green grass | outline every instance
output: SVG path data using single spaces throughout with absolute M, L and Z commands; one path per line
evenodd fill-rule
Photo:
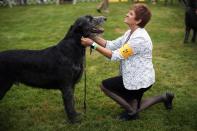
M 153 61 L 156 72 L 156 82 L 150 91 L 145 94 L 145 98 L 161 94 L 166 91 L 170 91 L 174 92 L 176 96 L 174 100 L 174 109 L 170 112 L 165 110 L 163 104 L 158 104 L 140 113 L 141 119 L 135 121 L 121 122 L 113 118 L 122 110 L 118 105 L 100 91 L 99 86 L 100 82 L 104 79 L 117 75 L 118 71 L 118 63 L 109 61 L 97 52 L 95 52 L 90 56 L 87 49 L 87 112 L 83 117 L 81 124 L 71 125 L 67 123 L 60 92 L 59 91 L 30 88 L 22 84 L 16 85 L 12 88 L 0 102 L 0 131 L 64 131 L 117 131 L 193 131 L 197 131 L 197 43 L 193 43 L 183 44 L 184 30 L 184 9 L 181 5 L 177 4 L 166 6 L 162 3 L 155 5 L 149 5 L 152 11 L 153 16 L 151 22 L 147 25 L 147 29 L 153 41 L 154 46 L 153 57 Z M 41 49 L 56 44 L 65 34 L 69 27 L 74 21 L 78 17 L 85 14 L 100 15 L 95 11 L 97 3 L 79 3 L 75 5 L 66 4 L 57 6 L 53 5 L 17 7 L 12 8 L 0 8 L 0 51 L 11 49 Z M 110 3 L 110 13 L 105 15 L 109 18 L 105 26 L 105 30 L 104 37 L 110 40 L 113 40 L 127 30 L 127 26 L 123 22 L 124 17 L 128 10 L 130 3 Z M 76 103 L 76 110 L 83 112 L 84 83 L 83 78 L 76 86 L 76 91 L 75 95 Z

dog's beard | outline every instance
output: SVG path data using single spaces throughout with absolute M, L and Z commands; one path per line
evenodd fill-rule
M 102 36 L 102 34 L 93 33 L 88 36 L 90 37 L 88 38 L 93 39 L 99 36 Z
M 104 33 L 104 29 L 103 28 L 99 26 L 99 27 L 92 29 L 94 30 L 90 33 L 89 37 L 91 38 L 95 38 L 96 36 L 100 36 Z

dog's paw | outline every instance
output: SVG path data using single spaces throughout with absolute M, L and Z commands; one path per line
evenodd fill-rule
M 80 124 L 81 122 L 81 118 L 77 117 L 73 119 L 70 119 L 70 123 L 73 124 Z
M 76 124 L 81 123 L 82 117 L 81 113 L 75 113 L 77 114 L 73 117 L 69 119 L 71 120 L 69 120 L 71 124 Z

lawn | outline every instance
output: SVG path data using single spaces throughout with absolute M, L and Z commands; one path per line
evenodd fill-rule
M 67 118 L 64 111 L 63 104 L 60 91 L 54 90 L 46 90 L 28 87 L 22 84 L 12 86 L 13 87 L 0 102 L 0 131 L 197 131 L 197 43 L 191 43 L 183 44 L 184 32 L 184 10 L 183 6 L 177 3 L 173 5 L 164 6 L 162 2 L 156 5 L 149 4 L 153 15 L 151 21 L 146 28 L 152 39 L 154 47 L 153 56 L 153 61 L 156 72 L 156 82 L 150 91 L 145 94 L 145 98 L 161 94 L 166 91 L 175 92 L 174 109 L 170 111 L 165 110 L 163 104 L 159 104 L 148 109 L 140 113 L 140 119 L 135 121 L 122 122 L 115 119 L 118 113 L 123 109 L 100 91 L 99 85 L 102 80 L 118 74 L 118 62 L 111 62 L 97 52 L 93 52 L 90 56 L 87 48 L 87 111 L 84 115 L 83 103 L 84 93 L 84 76 L 76 86 L 75 98 L 76 102 L 76 109 L 83 114 L 82 122 L 79 124 L 72 125 L 67 122 Z M 42 49 L 54 45 L 63 38 L 69 27 L 74 21 L 78 17 L 85 14 L 100 15 L 95 11 L 97 2 L 72 4 L 61 5 L 27 6 L 10 8 L 0 7 L 0 51 L 11 49 Z M 109 19 L 104 26 L 105 30 L 103 37 L 107 39 L 112 40 L 123 34 L 128 28 L 123 22 L 124 17 L 131 3 L 110 3 L 110 14 L 104 14 Z

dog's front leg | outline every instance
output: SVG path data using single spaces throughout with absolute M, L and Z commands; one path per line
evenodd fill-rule
M 187 27 L 186 26 L 185 33 L 184 43 L 187 43 L 189 38 L 190 30 L 190 29 L 191 28 Z
M 69 119 L 71 123 L 81 122 L 79 121 L 81 120 L 77 119 L 77 116 L 80 114 L 76 112 L 74 105 L 74 88 L 71 86 L 64 86 L 62 89 L 62 95 L 64 104 L 65 112 L 66 112 Z

